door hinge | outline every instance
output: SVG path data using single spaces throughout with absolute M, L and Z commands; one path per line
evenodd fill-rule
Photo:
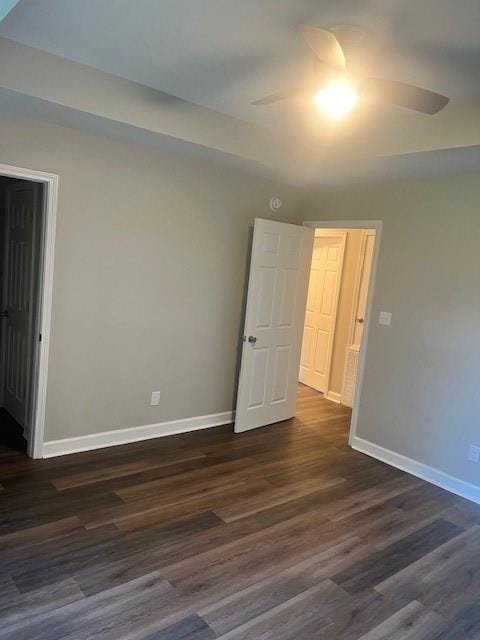
M 43 341 L 42 340 L 42 335 L 43 334 L 39 333 L 39 342 Z

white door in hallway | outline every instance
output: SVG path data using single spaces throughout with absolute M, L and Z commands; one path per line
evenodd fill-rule
M 41 186 L 33 183 L 17 180 L 6 186 L 5 250 L 4 263 L 2 325 L 3 395 L 4 407 L 24 429 L 27 436 L 30 425 L 31 409 L 31 385 L 32 381 L 35 317 L 35 270 L 37 262 L 37 248 L 39 217 L 41 209 Z
M 240 432 L 291 418 L 295 411 L 299 362 L 314 231 L 310 228 L 256 218 L 254 229 L 241 366 L 238 391 L 235 424 L 235 432 Z
M 328 378 L 332 354 L 336 319 L 342 272 L 346 233 L 333 231 L 320 233 L 317 231 L 314 242 L 307 302 L 299 378 L 301 382 L 321 392 L 327 392 Z

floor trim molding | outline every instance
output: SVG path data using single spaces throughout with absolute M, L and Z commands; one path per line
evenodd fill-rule
M 480 504 L 480 487 L 459 479 L 439 470 L 395 452 L 384 448 L 371 442 L 357 436 L 353 436 L 351 443 L 351 447 L 358 451 L 429 482 L 448 491 L 478 504 Z
M 125 444 L 150 439 L 200 430 L 228 424 L 234 422 L 234 411 L 226 411 L 221 413 L 169 421 L 153 424 L 103 432 L 82 436 L 44 442 L 42 458 L 47 458 Z
M 338 404 L 341 404 L 342 399 L 342 395 L 339 393 L 330 390 L 325 394 L 325 398 L 330 401 L 334 402 Z

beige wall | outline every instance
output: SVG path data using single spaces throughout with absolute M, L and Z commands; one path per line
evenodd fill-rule
M 480 466 L 467 461 L 469 443 L 480 444 L 480 175 L 349 187 L 311 192 L 304 200 L 304 219 L 383 219 L 383 227 L 364 382 L 358 426 L 358 436 L 476 485 L 480 485 Z M 392 311 L 393 318 L 391 327 L 379 326 L 377 322 L 379 310 Z
M 345 364 L 346 350 L 349 345 L 351 322 L 353 311 L 356 281 L 362 240 L 363 230 L 347 231 L 342 278 L 337 315 L 332 355 L 329 390 L 339 394 L 342 393 L 344 368 Z
M 268 204 L 273 194 L 285 201 L 279 219 L 294 219 L 296 212 L 296 192 L 263 179 L 209 164 L 47 124 L 41 121 L 2 114 L 0 132 L 0 163 L 37 169 L 60 174 L 51 345 L 46 418 L 46 440 L 56 439 L 230 410 L 233 404 L 237 351 L 248 249 L 249 227 L 255 217 L 272 217 Z M 150 391 L 162 390 L 160 407 L 149 407 Z

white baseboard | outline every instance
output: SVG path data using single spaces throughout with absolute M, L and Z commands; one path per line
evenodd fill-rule
M 354 435 L 351 442 L 351 447 L 358 451 L 429 482 L 450 492 L 474 502 L 480 505 L 480 487 L 459 479 L 439 470 L 395 452 L 384 448 Z
M 328 391 L 327 391 L 324 397 L 328 400 L 340 404 L 342 400 L 342 395 L 339 393 L 330 390 Z
M 234 419 L 234 411 L 228 411 L 220 413 L 176 420 L 159 423 L 103 432 L 94 434 L 44 442 L 42 458 L 47 458 L 114 446 L 124 444 L 161 437 L 210 428 L 232 423 Z

